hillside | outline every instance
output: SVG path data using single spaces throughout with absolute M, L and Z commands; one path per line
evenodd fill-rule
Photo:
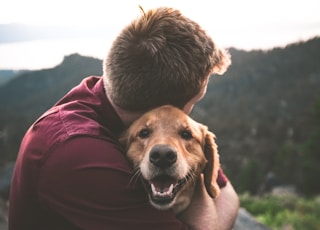
M 293 44 L 283 48 L 277 48 L 266 51 L 256 50 L 248 52 L 230 48 L 233 61 L 232 65 L 224 76 L 213 76 L 210 81 L 207 95 L 195 108 L 191 115 L 198 120 L 208 125 L 211 130 L 216 133 L 223 166 L 238 191 L 258 192 L 267 173 L 271 171 L 277 174 L 283 183 L 294 184 L 304 192 L 309 194 L 320 192 L 320 185 L 313 186 L 306 178 L 315 173 L 320 174 L 318 167 L 320 160 L 318 156 L 319 148 L 315 144 L 319 140 L 317 135 L 320 130 L 320 38 L 315 38 L 306 42 Z M 21 138 L 29 125 L 42 113 L 57 101 L 61 96 L 87 76 L 101 74 L 101 60 L 80 56 L 76 54 L 66 57 L 62 63 L 54 68 L 25 73 L 5 84 L 0 86 L 0 102 L 1 106 L 0 121 L 0 165 L 15 158 Z
M 320 158 L 313 155 L 319 155 L 314 147 L 304 150 L 307 141 L 311 141 L 315 134 L 320 131 L 319 124 L 320 116 L 314 113 L 315 108 L 320 105 L 320 39 L 316 38 L 304 43 L 292 44 L 282 49 L 278 48 L 267 51 L 254 51 L 248 52 L 231 49 L 233 64 L 223 77 L 216 76 L 211 79 L 207 95 L 197 106 L 193 114 L 194 117 L 208 125 L 212 131 L 216 133 L 223 164 L 236 183 L 239 190 L 249 190 L 257 193 L 267 173 L 271 171 L 279 176 L 279 183 L 294 184 L 298 187 L 306 177 L 305 172 L 316 173 L 320 173 L 319 169 L 315 172 L 313 170 L 318 167 L 308 162 L 320 163 Z M 297 190 L 310 191 L 307 185 Z M 320 184 L 311 189 L 320 192 Z
M 21 73 L 28 72 L 25 70 L 21 70 L 17 71 L 13 70 L 0 70 L 0 85 L 4 84 L 9 81 L 13 79 L 15 77 L 21 74 Z

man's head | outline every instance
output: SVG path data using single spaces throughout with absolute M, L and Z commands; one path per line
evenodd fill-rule
M 209 35 L 195 22 L 182 15 L 179 11 L 171 8 L 159 8 L 145 12 L 142 9 L 142 15 L 125 28 L 121 32 L 114 42 L 104 63 L 104 77 L 105 87 L 112 102 L 119 107 L 126 110 L 137 111 L 145 111 L 166 104 L 170 104 L 183 109 L 185 105 L 198 95 L 205 89 L 210 74 L 217 73 L 222 74 L 230 64 L 230 57 L 225 51 L 217 48 Z

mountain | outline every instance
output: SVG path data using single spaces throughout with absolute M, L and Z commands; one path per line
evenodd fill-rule
M 26 70 L 0 70 L 0 85 L 4 84 L 13 78 L 24 72 L 26 72 Z
M 21 112 L 26 115 L 32 115 L 30 116 L 38 115 L 55 103 L 55 102 L 69 90 L 77 84 L 85 77 L 88 75 L 102 75 L 102 61 L 100 60 L 89 57 L 84 57 L 77 54 L 72 54 L 74 55 L 66 56 L 61 64 L 51 69 L 45 69 L 37 71 L 31 71 L 20 75 L 0 88 L 0 98 L 1 110 L 11 113 L 13 110 Z
M 320 185 L 313 183 L 314 175 L 320 175 L 320 149 L 318 144 L 320 139 L 320 38 L 316 37 L 308 41 L 291 44 L 283 48 L 276 48 L 264 51 L 260 50 L 246 51 L 230 48 L 233 62 L 231 66 L 224 76 L 212 76 L 208 86 L 207 94 L 204 99 L 196 105 L 191 115 L 197 120 L 205 124 L 216 134 L 219 147 L 220 157 L 224 170 L 238 191 L 248 191 L 252 193 L 257 193 L 263 188 L 266 175 L 271 172 L 277 175 L 279 183 L 293 184 L 302 192 L 307 194 L 320 193 Z M 62 63 L 54 68 L 24 73 L 5 84 L 0 86 L 0 102 L 1 106 L 0 121 L 0 165 L 15 159 L 22 136 L 30 124 L 70 89 L 88 75 L 101 75 L 101 60 L 74 54 L 65 57 Z

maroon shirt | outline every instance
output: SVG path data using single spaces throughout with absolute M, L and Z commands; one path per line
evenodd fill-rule
M 86 229 L 90 230 L 109 229 L 125 230 L 130 229 L 167 229 L 187 229 L 187 227 L 169 211 L 158 211 L 150 205 L 145 190 L 138 182 L 130 181 L 132 170 L 116 137 L 125 129 L 123 124 L 106 97 L 102 77 L 90 77 L 83 80 L 81 84 L 74 88 L 53 107 L 40 117 L 29 129 L 23 139 L 16 163 L 11 189 L 9 215 L 9 230 L 38 230 L 55 229 L 59 230 Z M 218 181 L 221 187 L 225 185 L 226 179 L 221 170 Z

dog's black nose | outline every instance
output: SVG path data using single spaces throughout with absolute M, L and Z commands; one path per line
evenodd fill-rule
M 177 158 L 177 156 L 176 151 L 169 146 L 165 145 L 155 145 L 151 150 L 149 157 L 149 161 L 156 166 L 162 168 L 167 168 L 171 166 L 176 162 Z

